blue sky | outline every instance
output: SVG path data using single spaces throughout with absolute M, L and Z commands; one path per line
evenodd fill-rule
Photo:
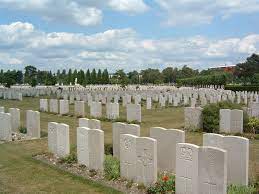
M 58 1 L 50 0 L 0 0 L 0 67 L 4 69 L 23 69 L 25 65 L 30 64 L 42 69 L 50 70 L 74 68 L 107 68 L 111 71 L 124 68 L 126 71 L 139 70 L 149 67 L 162 69 L 167 66 L 178 67 L 185 65 L 200 69 L 226 64 L 235 64 L 244 60 L 253 53 L 259 53 L 259 0 L 183 0 L 82 0 L 62 0 Z

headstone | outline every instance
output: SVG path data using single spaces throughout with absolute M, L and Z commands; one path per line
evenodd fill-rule
M 199 188 L 198 183 L 199 185 L 199 178 L 198 180 L 199 174 L 198 168 L 199 156 L 199 146 L 194 145 L 192 144 L 182 143 L 178 143 L 176 147 L 176 171 L 175 184 L 176 194 L 200 194 L 199 192 Z
M 191 130 L 202 129 L 203 125 L 203 121 L 202 112 L 203 109 L 200 107 L 185 107 L 184 111 L 185 119 L 185 128 Z
M 19 132 L 20 124 L 20 109 L 16 108 L 9 108 L 9 112 L 11 115 L 11 121 L 12 131 L 17 132 Z
M 58 124 L 57 129 L 57 156 L 60 157 L 65 157 L 69 155 L 70 151 L 69 133 L 69 126 L 65 124 L 61 123 L 62 124 Z
M 138 125 L 132 124 L 128 124 L 117 122 L 115 123 L 113 123 L 112 126 L 113 144 L 113 156 L 118 158 L 119 160 L 120 156 L 120 135 L 125 134 L 129 134 L 137 136 L 140 136 L 140 126 Z
M 100 120 L 94 119 L 80 118 L 79 121 L 79 127 L 84 127 L 92 129 L 101 129 L 101 124 Z
M 161 171 L 174 172 L 175 174 L 176 158 L 176 147 L 177 143 L 184 143 L 185 141 L 185 132 L 181 130 L 175 129 L 166 129 L 159 127 L 154 127 L 150 129 L 150 137 L 156 139 L 157 141 L 157 149 L 158 165 L 158 169 Z
M 86 165 L 89 169 L 99 170 L 103 171 L 104 153 L 104 133 L 102 130 L 96 129 L 91 129 L 83 127 L 79 127 L 78 129 L 77 127 L 77 147 L 78 163 Z
M 146 109 L 148 110 L 152 109 L 152 98 L 151 97 L 147 97 L 146 101 L 147 105 L 146 103 Z
M 69 113 L 69 101 L 67 100 L 60 100 L 60 108 L 59 106 L 60 110 L 60 115 L 65 115 Z
M 51 153 L 56 154 L 57 154 L 57 137 L 58 133 L 57 129 L 58 127 L 58 123 L 54 122 L 49 122 L 48 125 L 48 149 Z
M 26 113 L 26 121 L 27 135 L 33 138 L 40 138 L 40 113 L 37 111 L 27 110 Z
M 76 104 L 74 106 L 75 110 L 75 116 L 80 117 L 84 117 L 85 115 L 85 105 L 84 101 L 77 101 L 73 102 Z
M 203 145 L 206 146 L 211 146 L 223 149 L 227 151 L 227 169 L 228 173 L 227 178 L 228 185 L 234 184 L 237 185 L 248 185 L 248 180 L 249 158 L 249 139 L 243 137 L 233 136 L 226 136 L 210 133 L 203 135 Z
M 220 130 L 221 132 L 232 133 L 243 133 L 243 110 L 236 110 L 238 109 L 233 110 L 225 109 L 221 109 L 220 112 Z
M 154 139 L 146 137 L 139 137 L 138 139 L 137 137 L 136 148 L 136 155 L 137 159 L 136 166 L 136 180 L 138 183 L 142 183 L 146 186 L 148 186 L 156 182 L 157 180 L 157 141 Z
M 229 109 L 220 109 L 220 132 L 223 132 L 230 133 L 231 128 L 230 130 L 231 125 L 230 127 L 231 114 L 231 110 Z
M 0 140 L 10 141 L 12 140 L 11 121 L 12 117 L 10 113 L 6 113 L 0 112 Z
M 43 112 L 48 112 L 48 99 L 40 99 L 40 111 Z
M 102 106 L 101 102 L 92 102 L 90 108 L 90 114 L 91 116 L 96 118 L 101 117 L 102 117 Z
M 231 111 L 231 132 L 234 133 L 243 133 L 243 110 L 235 110 L 237 109 Z
M 136 173 L 137 175 L 136 168 L 137 159 L 136 154 L 136 145 L 137 139 L 138 137 L 133 135 L 127 134 L 121 134 L 120 137 L 120 173 L 121 177 L 125 178 L 128 180 L 136 181 Z
M 136 121 L 141 122 L 141 105 L 137 104 L 127 104 L 127 121 L 132 122 L 132 121 Z
M 198 161 L 199 177 L 198 176 L 199 184 L 199 193 L 204 194 L 226 194 L 227 192 L 227 153 L 225 150 L 213 147 L 200 147 L 199 157 Z
M 107 103 L 106 106 L 106 117 L 109 119 L 118 119 L 119 117 L 119 103 Z
M 50 99 L 50 112 L 52 113 L 56 113 L 57 115 L 59 111 L 58 110 L 58 100 L 56 99 Z

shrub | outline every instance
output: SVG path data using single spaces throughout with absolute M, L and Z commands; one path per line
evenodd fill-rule
M 211 104 L 206 105 L 203 110 L 203 130 L 204 132 L 213 133 L 218 133 L 219 131 L 219 127 L 220 117 L 219 115 L 220 109 L 238 109 L 242 110 L 242 106 L 238 104 L 233 103 L 229 101 L 226 101 L 222 102 Z M 248 116 L 244 111 L 244 129 L 247 129 L 248 120 Z
M 253 118 L 249 118 L 248 125 L 249 130 L 254 133 L 258 134 L 259 132 L 259 118 L 251 117 Z
M 104 148 L 105 150 L 105 155 L 113 155 L 113 145 L 111 144 L 105 144 Z
M 105 155 L 104 168 L 104 174 L 106 179 L 111 180 L 115 180 L 119 178 L 120 176 L 120 164 L 119 160 L 115 158 L 111 155 L 107 155 L 106 157 Z
M 253 186 L 244 186 L 230 185 L 228 188 L 228 194 L 255 194 L 256 190 Z
M 71 151 L 69 155 L 63 158 L 61 158 L 59 159 L 59 163 L 65 163 L 70 164 L 77 163 L 77 157 L 76 146 L 73 146 L 71 149 Z
M 155 194 L 159 193 L 163 194 L 170 193 L 174 193 L 175 191 L 175 176 L 171 175 L 164 174 L 159 176 L 158 179 L 157 183 L 156 183 L 148 188 L 147 191 L 148 194 Z
M 226 85 L 225 88 L 225 90 L 240 91 L 259 91 L 259 85 Z
M 27 132 L 27 128 L 25 127 L 20 127 L 19 132 L 20 130 L 20 133 L 26 134 Z

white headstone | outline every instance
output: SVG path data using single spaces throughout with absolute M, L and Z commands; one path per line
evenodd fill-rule
M 175 129 L 166 129 L 159 127 L 154 127 L 150 129 L 150 137 L 156 139 L 157 141 L 157 149 L 158 165 L 158 169 L 161 171 L 167 171 L 174 172 L 175 174 L 176 158 L 176 147 L 177 143 L 185 143 L 185 132 L 181 130 Z
M 136 145 L 137 139 L 138 137 L 133 135 L 127 134 L 121 134 L 120 137 L 120 173 L 121 177 L 128 179 L 126 180 L 131 180 L 136 181 L 136 173 L 137 175 L 136 168 L 137 159 L 136 154 Z
M 10 113 L 12 117 L 11 118 L 12 131 L 17 132 L 19 131 L 20 125 L 20 109 L 16 108 L 9 108 L 9 113 Z
M 62 157 L 67 157 L 65 156 L 69 155 L 70 151 L 69 132 L 69 126 L 65 124 L 61 123 L 62 124 L 58 124 L 57 131 L 57 156 Z
M 137 136 L 140 136 L 140 127 L 139 125 L 129 124 L 122 123 L 118 122 L 114 123 L 112 125 L 113 145 L 113 156 L 118 158 L 119 160 L 120 156 L 120 135 L 123 134 L 129 134 Z
M 10 113 L 4 113 L 0 112 L 0 140 L 11 141 L 12 139 L 11 122 L 12 117 Z
M 136 155 L 137 159 L 136 170 L 137 174 L 136 179 L 137 182 L 142 183 L 146 186 L 150 185 L 156 182 L 157 180 L 157 142 L 155 139 L 146 137 L 139 137 L 138 139 L 137 137 L 136 148 Z
M 132 122 L 132 121 L 136 121 L 141 122 L 141 105 L 137 104 L 127 104 L 127 121 Z
M 33 138 L 40 138 L 40 113 L 37 111 L 27 110 L 26 113 L 26 121 L 27 135 Z

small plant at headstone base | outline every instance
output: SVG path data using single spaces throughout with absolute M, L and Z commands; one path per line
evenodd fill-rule
M 89 176 L 92 177 L 93 177 L 97 175 L 97 171 L 93 169 L 89 170 Z
M 228 185 L 228 189 L 227 193 L 230 194 L 256 194 L 256 190 L 255 187 L 251 186 L 244 186 L 234 185 L 230 185 L 229 187 Z
M 165 173 L 158 176 L 158 180 L 155 184 L 148 187 L 147 192 L 149 194 L 155 194 L 159 193 L 164 194 L 171 193 L 175 193 L 175 176 L 168 174 Z
M 139 183 L 137 187 L 139 191 L 140 190 L 146 190 L 146 187 L 143 183 Z
M 209 133 L 219 133 L 220 113 L 220 109 L 236 109 L 243 110 L 241 105 L 233 103 L 229 101 L 226 101 L 222 102 L 209 104 L 204 107 L 202 112 L 203 116 L 203 131 Z M 243 114 L 243 118 L 244 132 L 246 132 L 248 121 L 248 117 L 247 113 L 244 112 Z
M 104 145 L 105 155 L 113 155 L 113 145 L 111 144 L 106 144 Z
M 249 129 L 251 133 L 258 134 L 259 134 L 259 118 L 254 117 L 250 117 L 252 118 L 249 118 L 248 122 L 247 126 L 248 124 L 248 129 Z
M 20 127 L 19 132 L 25 134 L 27 133 L 27 128 L 25 127 Z
M 128 188 L 128 189 L 132 187 L 133 183 L 134 183 L 133 180 L 129 180 L 131 181 L 127 181 L 126 188 Z
M 106 179 L 111 180 L 117 180 L 120 176 L 120 161 L 112 156 L 113 155 L 107 155 L 105 156 L 104 165 L 104 174 Z
M 77 157 L 76 146 L 72 146 L 70 150 L 71 150 L 69 155 L 65 157 L 59 159 L 59 163 L 63 164 L 62 163 L 70 164 L 77 163 Z

